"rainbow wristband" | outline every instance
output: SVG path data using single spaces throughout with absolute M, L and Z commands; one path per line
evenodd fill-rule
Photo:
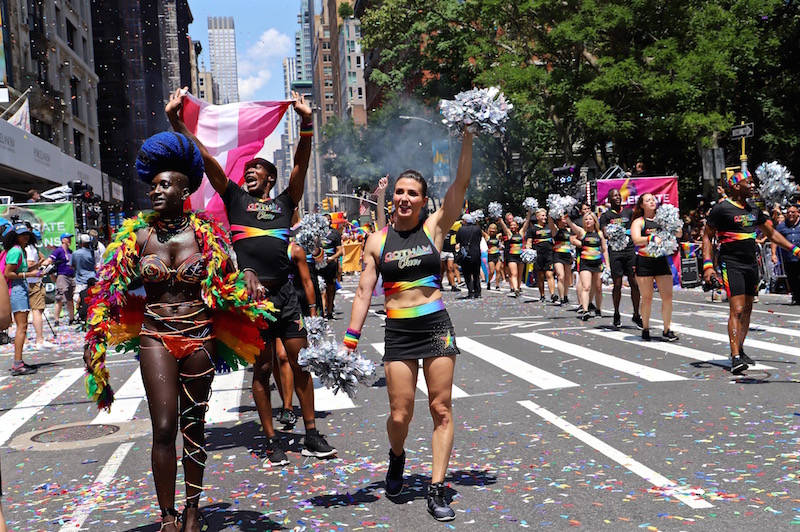
M 791 252 L 794 256 L 799 257 L 800 257 L 800 247 L 798 246 L 793 246 L 791 250 Z
M 299 135 L 302 137 L 309 137 L 313 136 L 313 123 L 301 123 L 300 128 Z
M 343 343 L 347 348 L 352 349 L 356 349 L 361 335 L 360 331 L 358 331 L 348 328 L 345 334 L 344 338 Z
M 714 268 L 713 261 L 709 260 L 704 260 L 703 263 L 703 271 L 705 271 L 708 269 L 712 269 Z

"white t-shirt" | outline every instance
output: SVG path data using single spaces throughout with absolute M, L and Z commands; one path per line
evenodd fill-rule
M 95 250 L 94 251 L 94 257 L 96 268 L 98 269 L 102 266 L 103 262 L 103 256 L 107 248 L 101 243 L 103 242 L 98 242 Z
M 29 244 L 25 249 L 27 263 L 35 263 L 39 261 L 39 255 L 38 250 L 35 245 Z M 37 275 L 30 276 L 30 274 L 26 279 L 29 285 L 38 284 L 42 282 L 42 277 Z

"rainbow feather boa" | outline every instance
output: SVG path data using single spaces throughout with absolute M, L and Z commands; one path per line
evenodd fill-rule
M 87 395 L 97 403 L 99 409 L 109 410 L 114 398 L 105 361 L 108 347 L 115 345 L 117 351 L 133 350 L 138 353 L 140 332 L 144 318 L 144 298 L 127 293 L 129 285 L 139 274 L 139 250 L 137 244 L 137 231 L 151 227 L 157 218 L 157 214 L 149 212 L 124 221 L 107 248 L 97 284 L 90 290 L 87 322 L 86 345 L 91 355 L 90 368 L 85 380 Z M 201 298 L 212 314 L 216 339 L 217 371 L 228 371 L 253 362 L 256 355 L 265 347 L 258 331 L 276 320 L 277 310 L 269 300 L 253 301 L 249 299 L 243 273 L 233 269 L 229 254 L 230 240 L 224 229 L 204 214 L 191 212 L 190 222 L 194 229 L 208 273 L 201 283 Z

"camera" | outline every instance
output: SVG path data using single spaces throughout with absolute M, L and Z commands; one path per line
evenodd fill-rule
M 723 288 L 722 284 L 716 276 L 712 276 L 709 282 L 703 282 L 702 288 L 705 293 L 712 290 L 718 290 Z

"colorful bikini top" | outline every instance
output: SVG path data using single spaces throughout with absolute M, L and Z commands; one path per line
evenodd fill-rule
M 441 289 L 440 262 L 440 255 L 427 228 L 421 223 L 411 231 L 396 231 L 393 226 L 388 226 L 383 229 L 378 268 L 382 276 L 385 295 L 390 295 L 413 288 L 426 287 Z
M 559 253 L 570 253 L 573 247 L 570 241 L 570 236 L 571 232 L 569 228 L 559 228 L 557 232 L 553 235 L 554 245 L 553 251 Z
M 601 238 L 597 232 L 587 232 L 581 240 L 581 251 L 580 258 L 583 260 L 602 260 L 601 243 Z
M 514 233 L 509 239 L 509 249 L 508 253 L 511 255 L 520 255 L 522 250 L 523 242 L 523 236 L 519 233 Z
M 496 236 L 494 237 L 490 237 L 487 241 L 487 245 L 488 249 L 487 254 L 490 255 L 500 254 L 500 239 Z
M 192 284 L 198 284 L 204 279 L 207 269 L 202 258 L 201 252 L 195 253 L 182 262 L 177 268 L 173 269 L 167 266 L 163 260 L 155 254 L 143 255 L 145 249 L 150 237 L 154 231 L 152 227 L 140 252 L 140 268 L 142 281 L 148 283 L 154 283 L 165 282 L 173 279 L 177 282 Z

